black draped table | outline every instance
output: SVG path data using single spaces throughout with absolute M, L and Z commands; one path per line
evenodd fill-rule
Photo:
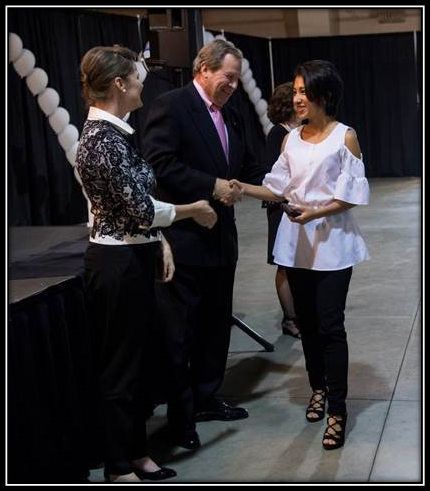
M 93 444 L 94 420 L 94 386 L 91 381 L 88 327 L 83 280 L 83 255 L 88 242 L 88 229 L 84 226 L 70 227 L 17 227 L 9 229 L 9 301 L 7 345 L 7 483 L 71 483 L 85 481 L 89 468 L 97 457 L 97 452 Z

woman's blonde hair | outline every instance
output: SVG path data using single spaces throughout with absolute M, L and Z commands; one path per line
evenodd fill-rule
M 107 47 L 99 46 L 91 48 L 82 58 L 80 67 L 81 71 L 82 94 L 88 105 L 92 104 L 98 100 L 106 100 L 108 97 L 112 81 L 117 77 L 125 78 L 132 73 L 135 67 L 134 63 L 137 59 L 136 53 L 127 48 L 116 45 L 111 47 Z

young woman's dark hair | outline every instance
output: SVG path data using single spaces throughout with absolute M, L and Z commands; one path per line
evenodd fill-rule
M 270 99 L 268 110 L 268 119 L 274 124 L 287 123 L 292 119 L 295 113 L 293 102 L 292 82 L 287 82 L 276 87 Z
M 293 79 L 299 76 L 303 77 L 305 85 L 306 95 L 309 100 L 323 106 L 327 115 L 335 117 L 343 94 L 343 82 L 336 68 L 331 62 L 324 60 L 312 60 L 299 65 L 296 68 Z

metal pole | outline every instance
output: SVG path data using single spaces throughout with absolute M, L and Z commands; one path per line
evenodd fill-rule
M 417 32 L 413 30 L 414 50 L 414 65 L 417 83 L 417 89 L 416 93 L 417 101 L 418 108 L 420 105 L 420 98 L 419 94 L 418 85 L 421 81 L 418 81 L 418 67 L 417 62 L 418 64 L 417 55 Z
M 270 66 L 271 80 L 272 94 L 273 92 L 275 87 L 274 82 L 274 75 L 273 62 L 272 43 L 271 38 L 269 38 L 269 54 Z
M 265 350 L 269 352 L 273 352 L 275 348 L 273 344 L 270 343 L 263 338 L 240 319 L 234 315 L 232 315 L 232 324 L 240 328 L 240 329 L 265 348 Z
M 142 21 L 140 14 L 137 14 L 137 25 L 138 35 L 140 46 L 140 50 L 143 56 L 143 51 L 144 49 L 142 37 L 141 28 L 141 19 Z

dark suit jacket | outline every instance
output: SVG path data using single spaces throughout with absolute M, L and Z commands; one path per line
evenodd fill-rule
M 255 163 L 248 151 L 239 115 L 235 110 L 226 106 L 222 109 L 223 117 L 228 130 L 229 146 L 229 163 L 228 165 L 215 127 L 206 107 L 192 82 L 185 87 L 165 93 L 155 100 L 149 112 L 145 128 L 142 148 L 144 156 L 154 169 L 159 190 L 158 199 L 176 204 L 183 204 L 205 199 L 210 201 L 218 215 L 218 221 L 212 230 L 201 227 L 190 218 L 176 222 L 164 232 L 172 247 L 176 263 L 203 266 L 235 265 L 238 256 L 237 237 L 233 207 L 228 207 L 212 199 L 212 194 L 217 177 L 225 179 L 237 178 L 249 183 L 260 184 L 265 174 L 264 165 Z

